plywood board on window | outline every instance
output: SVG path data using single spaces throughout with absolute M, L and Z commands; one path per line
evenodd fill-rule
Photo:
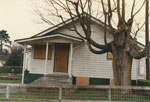
M 84 85 L 89 85 L 89 78 L 87 77 L 76 77 L 76 85 L 81 85 L 79 86 Z
M 108 52 L 107 55 L 108 60 L 109 59 L 113 59 L 113 56 L 111 52 Z
M 45 59 L 46 53 L 46 45 L 35 45 L 34 48 L 34 58 L 37 59 Z M 52 50 L 51 46 L 49 46 L 48 53 L 48 59 L 51 59 L 52 55 Z
M 110 79 L 110 86 L 114 86 L 114 79 Z

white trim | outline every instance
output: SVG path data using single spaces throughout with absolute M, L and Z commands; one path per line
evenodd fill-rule
M 48 57 L 48 46 L 49 48 L 48 44 L 49 45 L 47 41 L 46 46 L 46 51 L 45 64 L 45 70 L 44 74 L 46 75 L 47 71 L 47 67 Z
M 28 46 L 24 45 L 24 56 L 23 63 L 22 76 L 22 84 L 24 84 L 24 73 L 25 69 L 26 57 L 26 47 Z
M 68 73 L 71 78 L 71 70 L 72 60 L 73 48 L 73 44 L 71 42 L 70 44 L 69 48 L 70 46 L 69 54 L 68 67 Z
M 60 34 L 56 34 L 54 35 L 44 36 L 36 38 L 26 39 L 27 40 L 16 41 L 17 43 L 21 43 L 29 41 L 38 40 L 46 38 L 56 37 L 57 36 L 61 37 L 66 38 L 77 41 L 82 42 L 82 40 L 75 38 L 71 38 L 73 37 L 65 36 Z

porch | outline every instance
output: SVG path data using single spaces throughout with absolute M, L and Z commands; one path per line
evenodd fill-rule
M 83 42 L 83 41 L 76 38 L 68 37 L 57 34 L 59 35 L 57 35 L 46 38 L 32 40 L 24 41 L 24 56 L 23 73 L 22 84 L 24 83 L 25 75 L 24 73 L 26 70 L 29 71 L 30 74 L 38 75 L 47 77 L 47 75 L 50 75 L 55 74 L 55 75 L 59 73 L 66 74 L 71 78 L 71 65 L 72 57 L 73 47 L 77 46 L 81 43 Z M 31 47 L 31 51 L 28 51 L 28 47 L 26 47 L 30 45 Z

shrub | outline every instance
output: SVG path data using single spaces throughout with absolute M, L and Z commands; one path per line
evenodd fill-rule
M 23 50 L 23 47 L 22 46 L 14 45 L 13 45 L 11 49 L 11 53 L 8 55 L 8 59 L 7 59 L 5 64 L 3 65 L 6 66 L 22 66 L 23 64 L 23 52 L 22 54 Z
M 138 86 L 150 86 L 150 80 L 138 80 L 137 83 Z
M 3 73 L 11 73 L 18 74 L 22 73 L 22 66 L 4 66 L 0 67 L 0 74 Z

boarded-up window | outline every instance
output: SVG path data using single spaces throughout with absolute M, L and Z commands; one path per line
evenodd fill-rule
M 34 48 L 34 58 L 37 59 L 45 59 L 46 53 L 46 45 L 35 45 Z M 48 59 L 51 59 L 52 55 L 52 49 L 50 45 L 49 44 L 48 55 Z
M 89 85 L 89 78 L 87 77 L 76 77 L 76 85 Z
M 113 56 L 111 52 L 108 52 L 107 55 L 108 60 L 109 59 L 113 59 Z
M 110 79 L 110 86 L 114 86 L 114 79 Z

